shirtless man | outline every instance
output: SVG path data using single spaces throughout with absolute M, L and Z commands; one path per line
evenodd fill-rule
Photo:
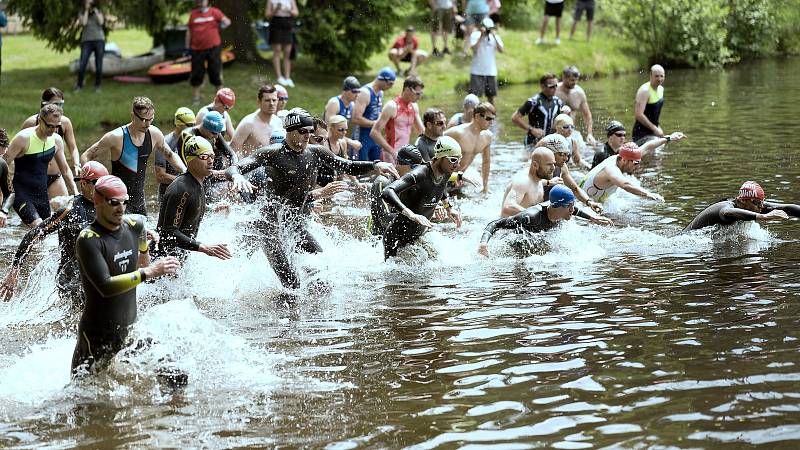
M 595 146 L 597 142 L 593 135 L 593 120 L 586 95 L 583 89 L 577 83 L 580 73 L 575 66 L 568 66 L 563 69 L 562 76 L 562 80 L 558 85 L 555 95 L 561 99 L 564 103 L 570 107 L 570 117 L 575 120 L 577 111 L 581 111 L 586 129 L 586 140 L 590 146 Z
M 418 77 L 412 75 L 405 79 L 401 93 L 394 99 L 385 104 L 377 121 L 370 131 L 370 138 L 382 148 L 382 160 L 393 164 L 397 164 L 397 149 L 409 143 L 412 130 L 419 134 L 423 132 L 424 128 L 419 111 L 419 107 L 416 102 L 422 97 L 424 85 Z
M 223 137 L 228 140 L 232 140 L 234 127 L 228 111 L 232 109 L 235 106 L 236 98 L 234 91 L 229 88 L 220 88 L 217 92 L 212 103 L 201 108 L 196 115 L 196 122 L 201 124 L 207 112 L 216 111 L 223 115 L 224 119 L 225 119 L 226 131 Z
M 56 132 L 61 126 L 62 109 L 54 104 L 46 104 L 40 109 L 38 125 L 20 131 L 10 142 L 4 157 L 5 161 L 9 166 L 14 162 L 13 188 L 14 196 L 13 206 L 22 221 L 30 227 L 35 227 L 51 215 L 47 186 L 47 166 L 51 160 L 55 160 L 70 192 L 74 194 L 78 192 L 65 156 L 64 141 Z
M 562 183 L 561 179 L 554 180 L 553 177 L 556 166 L 556 161 L 553 151 L 545 147 L 538 147 L 532 153 L 529 169 L 523 169 L 514 174 L 505 192 L 501 209 L 501 217 L 510 217 L 524 210 L 545 200 L 545 188 Z
M 475 107 L 473 121 L 456 126 L 447 130 L 443 135 L 452 137 L 460 144 L 462 152 L 462 160 L 456 171 L 463 172 L 471 165 L 476 155 L 480 153 L 482 157 L 481 173 L 482 177 L 482 193 L 488 193 L 488 184 L 491 162 L 491 145 L 493 134 L 489 129 L 496 118 L 495 107 L 490 103 L 484 102 Z
M 632 183 L 629 178 L 622 174 L 633 175 L 638 169 L 642 156 L 642 150 L 632 141 L 621 146 L 617 154 L 606 159 L 589 172 L 580 185 L 592 199 L 602 203 L 619 188 L 641 197 L 664 202 L 664 198 L 660 195 L 649 191 Z
M 146 215 L 144 187 L 147 164 L 150 155 L 154 149 L 163 154 L 166 160 L 181 173 L 186 172 L 186 167 L 177 154 L 169 148 L 160 129 L 152 125 L 155 115 L 155 108 L 151 100 L 146 97 L 134 97 L 132 105 L 131 120 L 128 124 L 119 127 L 107 133 L 81 155 L 81 163 L 84 164 L 91 160 L 97 160 L 102 157 L 110 156 L 111 162 L 111 173 L 123 180 L 130 196 L 130 204 L 127 209 L 129 213 Z
M 231 147 L 242 157 L 249 156 L 254 150 L 269 145 L 271 136 L 274 130 L 283 128 L 282 121 L 276 114 L 276 109 L 278 100 L 276 87 L 269 85 L 263 85 L 258 92 L 258 109 L 244 117 L 237 128 L 230 143 Z

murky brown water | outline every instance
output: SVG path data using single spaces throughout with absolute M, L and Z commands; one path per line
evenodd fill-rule
M 674 236 L 704 205 L 734 194 L 744 179 L 758 179 L 772 199 L 797 203 L 800 170 L 794 146 L 799 130 L 794 111 L 800 92 L 796 80 L 800 59 L 742 65 L 723 71 L 668 72 L 663 129 L 684 131 L 690 138 L 645 161 L 641 181 L 668 199 L 664 205 L 620 195 L 607 208 L 618 227 L 604 228 L 571 222 L 548 234 L 531 238 L 535 250 L 522 257 L 512 247 L 516 236 L 497 234 L 489 260 L 476 255 L 481 228 L 498 213 L 502 187 L 526 157 L 508 117 L 535 89 L 515 86 L 500 92 L 500 143 L 495 148 L 492 196 L 461 202 L 468 223 L 460 232 L 443 225 L 400 259 L 384 264 L 378 241 L 360 240 L 334 227 L 312 226 L 326 252 L 298 259 L 332 286 L 331 294 L 311 292 L 296 312 L 277 308 L 271 303 L 279 285 L 263 256 L 250 241 L 238 242 L 236 258 L 222 264 L 194 254 L 178 282 L 147 285 L 139 291 L 141 314 L 133 335 L 156 338 L 162 344 L 127 361 L 117 360 L 108 374 L 81 385 L 69 384 L 68 368 L 74 341 L 74 317 L 53 293 L 54 240 L 44 245 L 30 284 L 9 304 L 0 304 L 0 446 L 31 448 L 191 447 L 466 448 L 767 448 L 797 448 L 800 440 L 800 399 L 798 221 Z M 647 76 L 629 75 L 582 83 L 590 97 L 598 128 L 611 117 L 632 125 L 632 95 Z M 153 367 L 163 353 L 174 355 L 191 380 L 184 392 L 163 392 L 155 382 Z M 235 232 L 225 219 L 208 218 L 201 238 L 235 241 Z M 18 240 L 19 230 L 0 229 L 0 256 L 7 262 Z M 349 224 L 365 220 L 362 211 L 346 209 Z

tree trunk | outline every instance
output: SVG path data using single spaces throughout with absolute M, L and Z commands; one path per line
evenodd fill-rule
M 240 0 L 216 0 L 213 5 L 220 9 L 231 21 L 231 25 L 222 31 L 223 46 L 232 45 L 238 62 L 253 63 L 267 61 L 258 54 L 252 20 L 250 14 L 250 1 Z

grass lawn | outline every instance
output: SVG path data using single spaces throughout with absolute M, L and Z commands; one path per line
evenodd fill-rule
M 12 136 L 25 118 L 37 111 L 41 92 L 46 87 L 57 86 L 66 92 L 65 112 L 73 121 L 80 150 L 84 150 L 106 131 L 129 121 L 131 98 L 137 95 L 149 96 L 157 105 L 156 125 L 165 130 L 170 130 L 172 112 L 180 106 L 190 106 L 191 90 L 187 82 L 166 85 L 121 83 L 108 78 L 104 79 L 101 93 L 93 93 L 91 74 L 86 82 L 87 88 L 78 93 L 71 92 L 76 83 L 76 75 L 69 72 L 68 63 L 79 56 L 78 50 L 60 54 L 47 48 L 45 43 L 28 34 L 3 36 L 2 101 L 0 105 L 0 127 L 6 128 Z M 558 73 L 567 64 L 577 65 L 586 75 L 599 76 L 639 69 L 640 63 L 621 38 L 608 34 L 599 26 L 591 42 L 579 38 L 574 41 L 564 40 L 560 46 L 549 45 L 535 46 L 534 42 L 538 33 L 533 31 L 498 30 L 506 45 L 506 52 L 498 57 L 500 83 L 535 83 L 543 73 L 550 71 Z M 426 84 L 425 97 L 421 102 L 421 107 L 438 106 L 451 113 L 459 108 L 469 77 L 469 59 L 455 56 L 430 60 L 419 69 L 419 74 Z M 328 98 L 339 93 L 344 75 L 317 72 L 311 59 L 301 56 L 294 66 L 293 77 L 298 87 L 290 90 L 289 106 L 301 106 L 313 113 L 320 114 Z M 262 83 L 274 81 L 271 63 L 248 65 L 235 63 L 224 70 L 225 84 L 234 89 L 238 96 L 237 107 L 230 112 L 235 122 L 256 108 L 255 92 Z M 149 51 L 151 38 L 140 30 L 115 30 L 109 36 L 109 40 L 118 43 L 125 57 Z M 389 64 L 384 51 L 369 58 L 370 73 L 356 74 L 363 83 L 370 81 L 379 68 Z M 430 50 L 430 36 L 421 33 L 419 37 L 423 49 Z M 212 91 L 207 85 L 203 94 L 210 102 Z

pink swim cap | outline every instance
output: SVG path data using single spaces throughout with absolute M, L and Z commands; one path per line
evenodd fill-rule
M 737 199 L 757 199 L 763 201 L 765 198 L 765 194 L 763 188 L 757 183 L 753 181 L 746 181 L 741 185 Z
M 104 176 L 109 174 L 108 171 L 104 165 L 96 161 L 89 161 L 83 165 L 80 173 L 75 177 L 75 181 L 84 180 L 90 181 L 99 179 Z
M 618 153 L 619 157 L 625 160 L 640 161 L 642 158 L 642 153 L 638 145 L 632 142 L 629 142 L 622 145 L 619 149 Z
M 120 178 L 112 175 L 106 175 L 99 178 L 95 185 L 95 189 L 93 199 L 95 204 L 101 203 L 106 199 L 117 199 L 124 200 L 128 198 L 128 193 L 127 188 Z

